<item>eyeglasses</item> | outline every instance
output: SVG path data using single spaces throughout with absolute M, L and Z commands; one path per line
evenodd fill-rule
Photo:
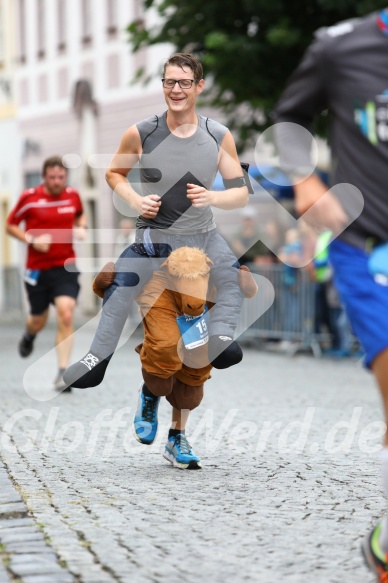
M 197 81 L 194 79 L 181 79 L 179 80 L 162 78 L 163 87 L 166 88 L 172 89 L 174 88 L 176 83 L 178 83 L 179 87 L 182 89 L 190 89 L 192 86 L 192 84 Z

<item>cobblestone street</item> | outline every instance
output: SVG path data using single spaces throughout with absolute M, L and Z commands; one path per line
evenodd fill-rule
M 192 413 L 188 436 L 195 451 L 202 459 L 203 471 L 179 471 L 161 457 L 169 425 L 169 403 L 162 402 L 157 440 L 151 447 L 138 444 L 132 433 L 132 420 L 141 376 L 138 355 L 133 351 L 140 338 L 133 338 L 116 353 L 100 387 L 60 394 L 48 401 L 34 400 L 23 388 L 23 374 L 52 348 L 54 329 L 48 328 L 38 338 L 34 353 L 25 361 L 18 356 L 16 348 L 23 326 L 4 322 L 1 327 L 1 376 L 0 421 L 1 438 L 0 491 L 0 582 L 49 583 L 110 583 L 117 582 L 156 583 L 239 582 L 334 583 L 368 583 L 374 580 L 365 568 L 360 553 L 360 541 L 385 510 L 380 473 L 379 450 L 383 426 L 380 399 L 372 377 L 355 360 L 331 361 L 306 355 L 288 356 L 246 348 L 242 364 L 225 371 L 216 371 L 206 386 L 204 403 Z M 48 371 L 44 357 L 41 366 L 34 365 L 36 381 L 49 389 L 56 372 L 53 358 Z M 75 356 L 84 354 L 89 345 L 90 333 L 79 331 Z

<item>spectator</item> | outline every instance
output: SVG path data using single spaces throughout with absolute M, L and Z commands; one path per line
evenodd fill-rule
M 260 230 L 257 226 L 257 215 L 254 209 L 250 208 L 246 208 L 241 212 L 242 220 L 240 229 L 236 236 L 231 243 L 232 249 L 239 259 L 240 264 L 244 264 L 255 263 L 260 265 L 265 264 L 272 263 L 274 259 L 274 255 L 267 247 L 262 240 L 262 234 Z
M 299 273 L 298 268 L 301 262 L 303 254 L 302 244 L 299 231 L 293 228 L 285 232 L 285 244 L 280 250 L 278 255 L 279 259 L 283 264 L 282 294 L 283 312 L 283 329 L 287 336 L 286 340 L 292 340 L 297 332 L 300 325 L 301 311 L 299 288 Z

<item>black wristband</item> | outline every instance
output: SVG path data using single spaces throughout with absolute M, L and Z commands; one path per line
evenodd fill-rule
M 231 179 L 223 179 L 223 183 L 226 189 L 236 188 L 240 187 L 247 186 L 247 184 L 244 176 L 240 177 L 238 177 Z

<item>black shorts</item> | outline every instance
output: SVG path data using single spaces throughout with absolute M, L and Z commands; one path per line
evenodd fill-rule
M 39 315 L 45 312 L 51 303 L 54 303 L 54 299 L 58 296 L 68 296 L 77 299 L 80 288 L 78 281 L 79 272 L 69 272 L 63 267 L 57 267 L 46 270 L 40 272 L 37 284 L 33 286 L 25 282 L 27 292 L 30 305 L 30 313 L 33 315 Z

